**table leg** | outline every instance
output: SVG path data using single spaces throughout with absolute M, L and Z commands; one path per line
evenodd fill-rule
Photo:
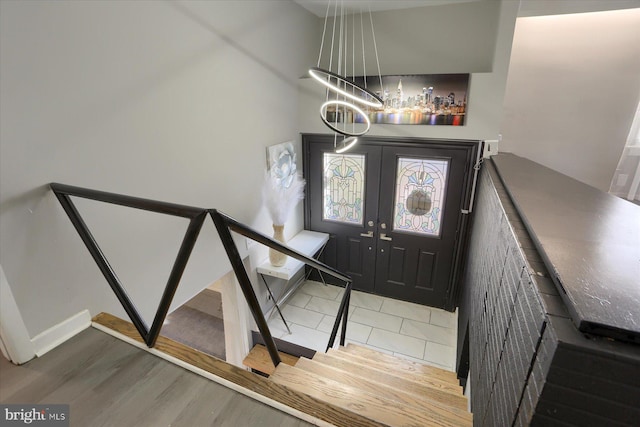
M 261 273 L 260 275 L 267 289 L 270 296 L 270 297 L 274 303 L 275 309 L 276 309 L 284 324 L 287 329 L 288 333 L 291 334 L 291 331 L 280 309 L 276 299 L 275 298 L 265 278 Z

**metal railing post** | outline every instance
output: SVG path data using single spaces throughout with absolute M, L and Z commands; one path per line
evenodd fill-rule
M 69 199 L 69 195 L 55 193 L 56 196 L 89 252 L 122 306 L 141 336 L 145 339 L 148 328 L 144 321 L 139 314 L 134 304 L 122 286 L 113 269 L 100 249 L 91 233 L 75 207 Z
M 342 318 L 342 328 L 340 340 L 340 345 L 344 347 L 346 338 L 347 328 L 348 316 L 350 300 L 350 296 L 352 288 L 352 282 L 349 282 L 345 287 L 345 303 L 343 309 L 344 312 Z M 337 317 L 340 317 L 340 313 L 338 313 Z
M 153 323 L 149 331 L 146 342 L 149 347 L 154 346 L 169 309 L 174 296 L 202 227 L 208 213 L 206 211 L 191 220 L 178 253 L 156 312 Z
M 217 210 L 213 209 L 210 213 L 227 254 L 237 279 L 264 341 L 273 363 L 276 368 L 281 361 L 276 345 L 261 309 L 254 290 L 252 286 L 237 248 L 223 217 Z
M 342 329 L 340 342 L 343 346 L 346 335 L 348 308 L 349 303 L 352 284 L 351 280 L 348 280 L 345 286 L 345 291 L 339 306 L 338 312 L 333 326 L 327 346 L 325 351 L 328 351 L 334 345 L 338 330 L 341 322 L 342 322 Z

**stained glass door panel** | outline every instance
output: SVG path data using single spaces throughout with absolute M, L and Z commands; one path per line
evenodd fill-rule
M 376 232 L 379 185 L 379 175 L 381 148 L 358 145 L 347 153 L 339 154 L 334 152 L 333 136 L 314 136 L 312 141 L 303 140 L 306 161 L 305 176 L 309 184 L 305 202 L 309 210 L 306 225 L 309 229 L 330 234 L 329 241 L 322 254 L 322 260 L 329 265 L 347 274 L 352 278 L 355 289 L 373 292 L 374 272 L 377 238 Z M 333 280 L 325 275 L 324 280 Z M 345 283 L 334 282 L 339 286 Z
M 399 157 L 397 163 L 397 172 L 396 176 L 393 230 L 408 232 L 429 236 L 440 236 L 444 201 L 446 190 L 446 180 L 449 163 L 447 159 L 431 159 Z
M 359 225 L 363 225 L 363 206 L 365 195 L 365 156 L 361 154 L 338 154 L 326 151 L 323 155 L 323 219 L 327 220 Z
M 444 144 L 432 144 L 421 147 L 384 147 L 382 156 L 380 194 L 378 215 L 381 229 L 377 246 L 375 292 L 383 295 L 437 307 L 445 307 L 455 261 L 455 246 L 465 178 L 465 171 L 468 167 L 466 150 Z

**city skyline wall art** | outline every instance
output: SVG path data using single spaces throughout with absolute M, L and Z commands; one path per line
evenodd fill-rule
M 469 74 L 429 74 L 425 75 L 386 75 L 381 77 L 382 83 L 381 88 L 379 76 L 366 76 L 366 88 L 380 97 L 383 101 L 383 107 L 378 109 L 370 108 L 366 111 L 372 124 L 419 125 L 430 125 L 463 126 L 466 122 L 468 89 L 469 85 Z M 365 80 L 362 76 L 354 78 L 354 82 L 365 88 Z M 355 123 L 361 123 L 365 122 L 359 114 L 355 114 Z M 348 122 L 353 121 L 353 117 L 350 113 L 347 118 Z M 339 113 L 338 121 L 342 121 Z

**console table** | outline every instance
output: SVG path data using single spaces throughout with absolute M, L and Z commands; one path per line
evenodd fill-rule
M 308 276 L 307 274 L 303 275 L 289 290 L 285 287 L 280 297 L 276 300 L 266 279 L 266 276 L 285 280 L 288 283 L 306 265 L 303 262 L 289 256 L 284 266 L 278 267 L 271 265 L 268 259 L 257 267 L 257 273 L 261 276 L 264 283 L 271 298 L 274 302 L 274 307 L 277 311 L 285 325 L 289 333 L 291 333 L 290 329 L 280 309 L 280 305 L 303 283 Z M 286 243 L 290 248 L 310 257 L 316 257 L 320 256 L 329 239 L 329 234 L 307 230 L 302 230 Z

